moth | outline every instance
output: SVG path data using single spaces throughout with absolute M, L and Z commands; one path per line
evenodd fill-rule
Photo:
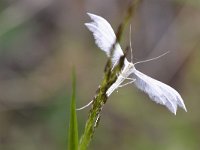
M 144 74 L 135 68 L 136 64 L 152 60 L 154 60 L 152 59 L 147 60 L 134 63 L 130 62 L 125 58 L 124 62 L 124 66 L 119 74 L 117 79 L 110 88 L 109 88 L 106 93 L 108 97 L 109 96 L 118 88 L 124 86 L 128 84 L 135 84 L 136 87 L 148 95 L 150 99 L 159 104 L 166 106 L 172 113 L 176 115 L 177 107 L 178 106 L 182 108 L 186 111 L 187 111 L 183 100 L 180 95 L 176 90 L 169 86 Z M 96 45 L 102 50 L 105 52 L 108 57 L 111 57 L 111 60 L 113 67 L 117 64 L 120 58 L 120 57 L 124 55 L 119 43 L 116 43 L 112 56 L 110 55 L 112 47 L 116 40 L 116 36 L 110 24 L 103 18 L 97 15 L 89 13 L 87 13 L 91 19 L 93 21 L 89 23 L 85 23 L 86 27 L 92 32 L 95 40 Z M 121 84 L 126 80 L 130 80 L 130 82 L 125 84 Z M 157 56 L 159 57 L 153 59 L 161 57 L 162 56 Z M 131 46 L 131 41 L 130 44 Z M 132 55 L 131 58 L 132 60 Z

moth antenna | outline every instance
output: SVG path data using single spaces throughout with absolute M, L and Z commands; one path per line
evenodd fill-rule
M 131 56 L 131 64 L 133 61 L 133 54 L 132 51 L 133 53 L 131 38 L 132 40 L 131 35 L 131 31 L 132 33 L 131 27 L 131 23 L 130 26 L 130 31 L 129 36 L 130 44 Z
M 82 110 L 86 108 L 92 104 L 93 100 L 91 101 L 87 104 L 84 106 L 80 108 L 75 109 L 78 110 L 76 111 Z
M 140 61 L 135 63 L 134 65 L 142 63 L 147 62 L 158 59 L 169 53 L 171 51 L 168 51 L 154 58 L 149 59 Z

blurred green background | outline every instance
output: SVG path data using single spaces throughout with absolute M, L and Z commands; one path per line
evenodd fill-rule
M 98 49 L 91 34 L 83 24 L 90 21 L 85 12 L 95 13 L 107 19 L 111 24 L 115 31 L 125 15 L 125 11 L 130 1 L 126 0 L 84 0 L 80 1 L 76 0 L 0 0 L 0 7 L 0 150 L 63 150 L 67 148 L 67 129 L 69 121 L 69 104 L 71 93 L 71 77 L 72 67 L 76 66 L 77 78 L 77 107 L 81 107 L 90 101 L 93 97 L 103 76 L 103 70 L 107 59 L 104 53 Z M 169 50 L 169 54 L 161 59 L 136 66 L 137 69 L 148 75 L 164 82 L 175 88 L 182 96 L 188 109 L 187 113 L 179 108 L 176 117 L 164 107 L 153 102 L 144 94 L 131 85 L 122 88 L 112 94 L 102 113 L 101 120 L 89 149 L 102 150 L 108 150 L 112 149 L 119 150 L 196 150 L 200 149 L 200 97 L 200 0 L 142 0 L 132 21 L 132 40 L 134 51 L 134 61 L 155 57 Z M 89 109 L 77 111 L 79 126 L 79 136 L 82 133 Z M 122 48 L 126 47 L 129 42 L 128 28 L 121 44 Z

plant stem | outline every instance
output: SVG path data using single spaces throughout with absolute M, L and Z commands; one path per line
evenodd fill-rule
M 80 150 L 86 150 L 86 149 L 92 138 L 95 130 L 99 122 L 100 118 L 100 113 L 103 107 L 103 106 L 106 102 L 108 98 L 106 95 L 106 92 L 109 87 L 114 83 L 117 78 L 118 77 L 114 74 L 120 70 L 122 69 L 120 69 L 122 65 L 117 65 L 117 66 L 114 70 L 116 71 L 111 72 L 111 65 L 107 65 L 105 73 L 104 78 L 98 90 L 97 89 L 97 94 L 94 98 L 93 100 L 93 104 L 91 109 L 89 113 L 88 119 L 86 123 L 85 129 L 80 142 L 79 147 Z M 124 57 L 122 57 L 121 60 L 124 60 Z M 110 62 L 109 60 L 109 64 L 111 64 Z M 121 64 L 123 64 L 122 62 Z
M 104 105 L 106 102 L 108 98 L 106 94 L 106 92 L 110 87 L 116 80 L 117 78 L 117 74 L 119 74 L 124 64 L 124 60 L 126 55 L 126 51 L 125 54 L 125 55 L 121 57 L 118 65 L 112 70 L 111 60 L 109 59 L 107 64 L 105 68 L 104 78 L 97 91 L 96 94 L 93 99 L 93 104 L 91 109 L 89 113 L 88 119 L 86 123 L 84 132 L 81 138 L 79 145 L 79 150 L 86 150 L 94 134 L 96 127 L 97 127 L 100 120 L 100 114 Z M 117 43 L 120 43 L 125 27 L 129 21 L 132 16 L 132 13 L 136 6 L 139 1 L 140 0 L 136 0 L 131 4 L 127 10 L 127 13 L 123 22 L 118 28 L 118 30 L 116 36 L 117 37 L 115 42 L 112 47 L 111 52 L 111 57 L 113 54 L 113 52 Z

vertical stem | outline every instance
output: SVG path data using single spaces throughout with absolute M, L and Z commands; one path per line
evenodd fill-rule
M 79 150 L 86 150 L 94 134 L 96 128 L 100 120 L 100 113 L 102 109 L 108 98 L 106 94 L 106 92 L 116 80 L 117 79 L 117 75 L 121 70 L 124 64 L 124 61 L 126 53 L 125 54 L 125 55 L 120 58 L 119 64 L 115 66 L 112 72 L 111 60 L 109 59 L 107 64 L 105 68 L 105 73 L 104 78 L 98 90 L 97 89 L 97 93 L 93 100 L 93 104 L 91 109 L 89 113 L 88 119 L 86 123 L 84 132 L 80 140 L 79 146 Z M 123 22 L 118 28 L 118 30 L 116 36 L 116 40 L 111 49 L 111 57 L 112 59 L 113 52 L 117 43 L 120 43 L 125 27 L 129 21 L 132 16 L 132 12 L 134 11 L 136 6 L 139 1 L 140 0 L 135 0 L 129 7 L 127 10 L 125 18 Z

